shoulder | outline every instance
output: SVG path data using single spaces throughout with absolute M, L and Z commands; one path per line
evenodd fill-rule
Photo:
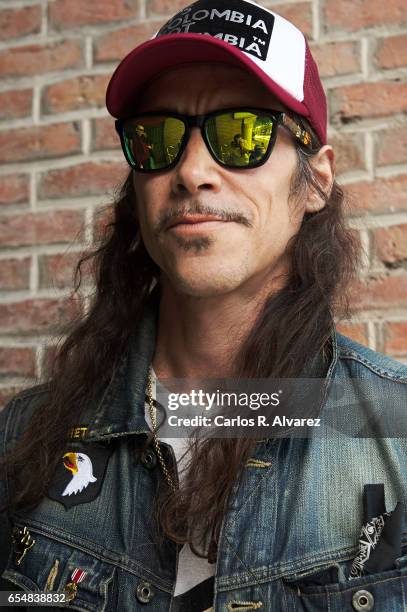
M 402 384 L 407 384 L 407 366 L 393 358 L 372 349 L 355 341 L 348 337 L 336 332 L 336 337 L 338 360 L 344 364 L 356 376 L 365 376 L 369 375 L 389 379 Z
M 10 484 L 7 466 L 2 462 L 22 434 L 26 427 L 37 406 L 46 398 L 48 386 L 47 384 L 43 384 L 23 390 L 12 398 L 0 412 L 0 532 L 0 577 L 7 562 L 11 544 L 11 526 L 8 507 L 10 496 Z M 10 587 L 10 583 L 0 580 L 0 589 Z
M 21 391 L 12 398 L 9 401 L 0 413 L 0 439 L 1 441 L 0 454 L 6 453 L 7 446 L 17 440 L 28 424 L 37 407 L 45 401 L 49 392 L 49 386 L 46 382 Z

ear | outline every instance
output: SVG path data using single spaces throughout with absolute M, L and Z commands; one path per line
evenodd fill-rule
M 310 160 L 310 164 L 317 180 L 328 197 L 329 197 L 335 177 L 335 171 L 336 167 L 334 151 L 330 145 L 324 145 Z M 314 213 L 322 209 L 325 205 L 325 201 L 318 192 L 313 189 L 310 189 L 305 207 L 305 212 Z

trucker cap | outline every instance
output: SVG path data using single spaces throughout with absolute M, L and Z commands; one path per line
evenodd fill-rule
M 308 120 L 322 144 L 326 144 L 327 116 L 326 97 L 321 83 L 317 67 L 304 34 L 288 20 L 250 0 L 199 0 L 172 16 L 151 39 L 135 47 L 120 63 L 113 74 L 107 88 L 106 105 L 109 112 L 115 118 L 131 118 L 137 96 L 147 83 L 170 68 L 181 64 L 199 62 L 220 62 L 246 69 L 259 79 L 271 93 L 275 95 L 285 107 Z

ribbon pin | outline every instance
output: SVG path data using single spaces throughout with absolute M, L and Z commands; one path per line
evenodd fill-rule
M 67 583 L 64 588 L 64 591 L 66 595 L 66 599 L 69 601 L 73 600 L 77 594 L 77 585 L 85 579 L 87 572 L 79 568 L 75 568 L 71 576 L 71 582 Z

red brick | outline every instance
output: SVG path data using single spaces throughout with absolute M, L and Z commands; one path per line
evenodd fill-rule
M 152 37 L 161 25 L 156 22 L 143 22 L 134 26 L 125 28 L 104 34 L 96 37 L 94 41 L 95 55 L 95 63 L 115 61 L 120 60 L 136 46 Z
M 0 387 L 0 411 L 4 408 L 9 401 L 18 393 L 24 389 L 29 387 L 30 383 L 27 384 L 15 385 L 16 384 L 5 387 Z
M 182 0 L 151 0 L 148 5 L 149 14 L 165 14 L 172 15 L 186 6 L 186 3 Z
M 376 26 L 393 25 L 400 26 L 407 21 L 407 13 L 405 0 L 388 0 L 384 3 L 383 0 L 342 0 L 339 2 L 336 0 L 326 0 L 325 5 L 325 11 L 326 29 L 329 31 L 335 31 L 339 30 L 352 31 Z
M 93 121 L 92 132 L 93 136 L 92 141 L 92 150 L 101 150 L 120 149 L 120 139 L 114 127 L 114 120 L 111 118 L 98 118 Z
M 376 165 L 381 166 L 394 164 L 407 163 L 407 127 L 400 126 L 398 127 L 379 131 L 375 133 Z
M 81 138 L 78 123 L 62 123 L 38 127 L 23 128 L 4 131 L 0 131 L 0 162 L 6 162 L 25 161 L 43 159 L 64 156 L 81 151 Z
M 400 263 L 407 260 L 407 224 L 401 224 L 388 227 L 380 228 L 373 230 L 373 238 L 376 255 L 385 263 L 394 264 Z
M 0 177 L 0 205 L 15 204 L 28 201 L 29 195 L 29 176 L 22 174 L 12 174 L 10 175 L 4 175 Z
M 0 28 L 2 40 L 13 38 L 20 38 L 26 35 L 38 33 L 41 28 L 41 6 L 28 6 L 23 8 L 0 10 Z
M 366 324 L 362 323 L 344 323 L 336 325 L 338 332 L 348 337 L 349 337 L 355 341 L 368 346 L 368 339 L 367 328 Z
M 346 186 L 347 193 L 351 196 L 352 207 L 354 212 L 362 211 L 381 212 L 387 212 L 397 210 L 407 210 L 407 175 L 401 175 L 389 178 L 377 178 L 374 182 L 363 181 Z
M 105 103 L 106 88 L 111 75 L 93 75 L 91 76 L 80 76 L 57 83 L 45 88 L 42 99 L 43 112 L 47 113 L 56 112 L 61 112 L 85 108 L 94 106 L 103 107 Z
M 26 116 L 31 114 L 32 108 L 32 89 L 25 89 L 23 90 L 11 90 L 0 93 L 0 119 L 3 120 Z
M 296 26 L 310 39 L 312 38 L 312 6 L 310 2 L 299 2 L 297 3 L 292 3 L 273 5 L 269 5 L 268 8 L 272 11 L 280 15 L 291 22 Z
M 41 213 L 31 213 L 12 215 L 8 215 L 0 218 L 0 244 L 10 247 L 41 244 L 64 243 L 81 239 L 84 222 L 84 217 L 82 211 L 68 210 L 60 211 L 49 211 Z
M 401 273 L 395 273 L 391 275 L 372 275 L 365 280 L 359 280 L 352 285 L 349 289 L 349 294 L 351 298 L 351 307 L 355 309 L 371 309 L 404 308 L 406 303 L 407 293 L 407 274 L 403 272 Z
M 80 259 L 81 253 L 62 253 L 51 255 L 42 255 L 39 259 L 39 264 L 40 288 L 56 288 L 73 287 L 73 278 L 76 265 Z M 82 283 L 89 282 L 90 274 L 90 264 L 88 260 L 82 267 Z
M 77 260 L 77 254 L 67 253 L 60 253 L 62 254 L 48 255 L 44 255 L 40 256 L 38 261 L 39 265 L 39 282 L 40 288 L 58 288 L 71 287 L 73 283 L 73 274 L 74 266 Z
M 354 73 L 360 71 L 360 47 L 358 42 L 333 42 L 320 45 L 313 45 L 311 51 L 318 66 L 319 72 L 321 77 L 327 77 Z
M 380 39 L 378 40 L 375 56 L 375 63 L 378 68 L 385 69 L 403 67 L 407 65 L 407 34 L 397 36 L 392 36 Z
M 85 2 L 82 0 L 57 0 L 49 4 L 49 17 L 50 25 L 57 29 L 75 28 L 82 25 L 99 24 L 133 18 L 139 15 L 139 0 L 99 0 L 96 2 Z
M 7 291 L 16 290 L 29 289 L 30 264 L 31 260 L 28 256 L 22 259 L 0 259 L 0 291 L 9 290 Z
M 80 42 L 68 41 L 59 42 L 42 45 L 27 45 L 7 49 L 0 52 L 0 77 L 17 76 L 27 76 L 47 73 L 48 72 L 58 71 L 69 68 L 76 68 L 82 66 L 82 47 Z
M 384 333 L 385 353 L 396 356 L 407 355 L 407 321 L 401 322 L 388 322 L 384 328 Z
M 399 112 L 401 113 L 406 111 L 407 90 L 407 82 L 388 81 L 369 83 L 363 83 L 347 86 L 338 87 L 332 90 L 331 95 L 331 115 L 334 120 L 347 121 L 358 118 L 387 116 Z
M 28 376 L 33 377 L 35 374 L 35 352 L 33 348 L 27 347 L 0 347 L 0 375 L 17 376 Z
M 341 134 L 343 135 L 338 135 L 329 140 L 334 149 L 336 157 L 336 171 L 338 175 L 348 171 L 365 169 L 364 150 L 364 139 L 362 134 Z
M 41 198 L 54 198 L 70 196 L 79 197 L 103 194 L 107 192 L 111 192 L 113 188 L 124 181 L 128 172 L 128 168 L 125 162 L 107 162 L 97 163 L 88 162 L 62 169 L 52 170 L 43 174 L 40 181 L 39 192 Z
M 52 333 L 61 332 L 61 326 L 69 322 L 74 316 L 80 312 L 80 306 L 78 300 L 73 300 L 70 298 L 48 299 L 42 299 L 38 298 L 26 300 L 21 302 L 7 303 L 0 304 L 0 333 L 5 334 L 19 334 Z

